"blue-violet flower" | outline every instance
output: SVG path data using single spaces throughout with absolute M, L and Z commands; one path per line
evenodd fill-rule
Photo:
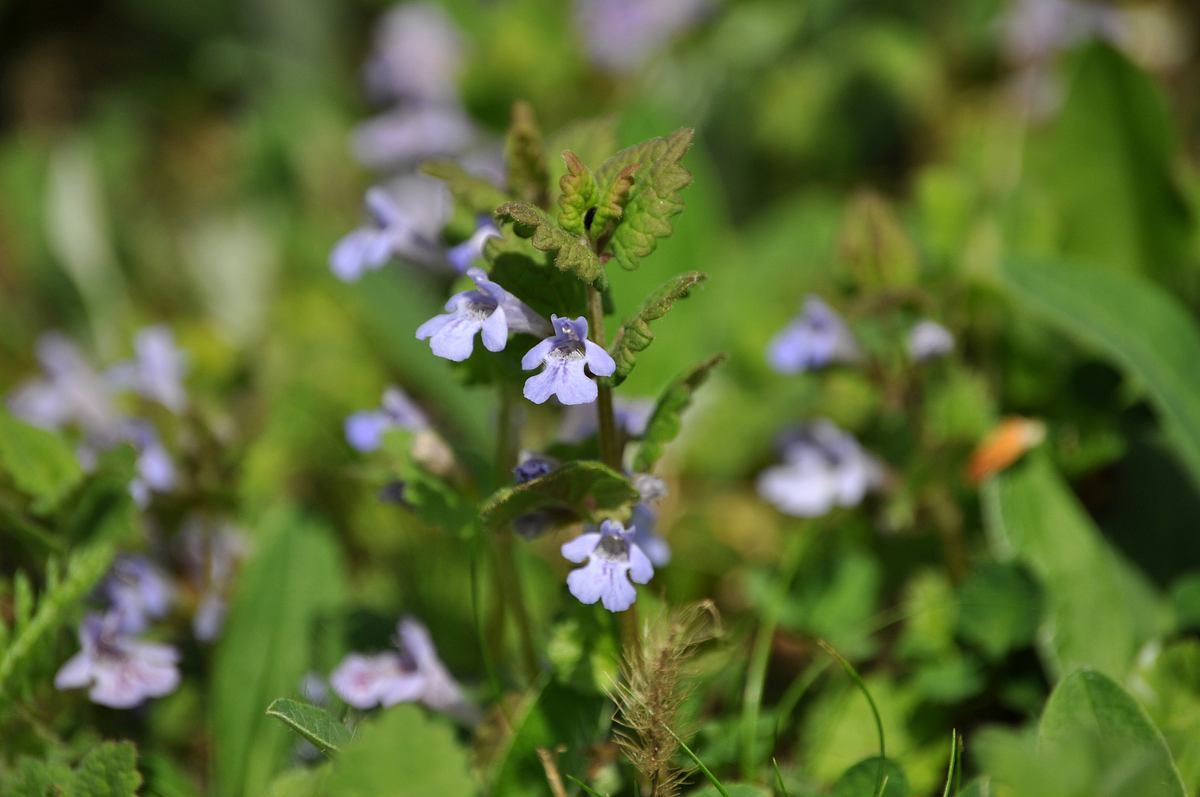
M 151 697 L 161 697 L 173 691 L 179 683 L 178 651 L 169 645 L 140 641 L 121 631 L 121 619 L 114 614 L 102 616 L 93 612 L 85 617 L 78 631 L 82 649 L 59 669 L 54 680 L 56 688 L 63 690 L 90 687 L 89 698 L 95 703 L 115 708 L 131 708 Z
M 773 368 L 782 373 L 797 373 L 820 368 L 834 362 L 852 362 L 859 357 L 858 347 L 844 322 L 825 302 L 814 296 L 808 296 L 805 301 L 801 314 L 772 339 L 768 347 L 768 359 Z
M 472 354 L 475 335 L 480 332 L 485 348 L 494 352 L 504 350 L 510 332 L 538 334 L 549 326 L 541 316 L 495 282 L 491 281 L 482 269 L 472 268 L 466 273 L 478 285 L 476 290 L 464 291 L 453 296 L 444 307 L 449 313 L 437 315 L 417 328 L 416 335 L 418 340 L 428 339 L 434 355 L 453 361 L 464 361 Z
M 611 376 L 615 371 L 615 361 L 601 346 L 587 339 L 588 323 L 582 315 L 573 321 L 565 317 L 551 316 L 555 334 L 543 340 L 527 352 L 521 361 L 522 369 L 531 370 L 544 363 L 546 368 L 540 373 L 527 379 L 523 391 L 526 398 L 537 404 L 544 403 L 553 394 L 564 405 L 586 404 L 596 400 L 598 393 L 596 383 L 585 374 L 585 364 L 595 376 Z
M 561 554 L 570 561 L 585 565 L 568 573 L 567 584 L 572 595 L 585 604 L 594 604 L 599 600 L 608 611 L 619 612 L 627 609 L 636 601 L 636 591 L 630 581 L 644 585 L 652 579 L 654 572 L 653 565 L 648 557 L 633 540 L 635 529 L 626 530 L 619 521 L 608 519 L 601 523 L 598 531 L 587 532 L 561 546 Z

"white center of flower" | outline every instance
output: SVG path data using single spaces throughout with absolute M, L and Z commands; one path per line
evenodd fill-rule
M 469 294 L 462 306 L 463 312 L 469 317 L 478 320 L 485 320 L 494 313 L 499 303 L 483 292 L 475 291 Z
M 603 560 L 611 562 L 626 562 L 629 558 L 629 543 L 623 537 L 604 533 L 593 552 L 593 555 Z

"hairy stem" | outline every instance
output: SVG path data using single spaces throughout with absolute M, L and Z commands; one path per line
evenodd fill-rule
M 617 435 L 611 387 L 598 380 L 598 393 L 597 408 L 601 459 L 608 466 L 619 471 L 622 464 L 622 453 Z M 589 334 L 593 342 L 602 347 L 605 345 L 603 302 L 600 292 L 590 284 L 587 289 L 588 297 L 588 316 Z

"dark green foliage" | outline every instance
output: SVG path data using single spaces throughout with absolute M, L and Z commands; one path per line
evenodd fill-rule
M 484 525 L 495 531 L 506 531 L 517 517 L 536 511 L 549 510 L 562 513 L 563 522 L 580 519 L 596 522 L 600 519 L 617 514 L 638 499 L 637 491 L 629 479 L 600 462 L 588 461 L 568 462 L 546 475 L 522 484 L 502 488 L 491 495 L 480 508 L 480 516 Z
M 137 769 L 137 750 L 131 742 L 104 742 L 91 747 L 73 767 L 56 755 L 46 761 L 22 757 L 11 775 L 0 775 L 0 790 L 12 797 L 135 797 L 144 780 Z
M 640 472 L 649 472 L 662 454 L 665 446 L 677 436 L 681 427 L 683 414 L 690 404 L 694 393 L 707 379 L 711 370 L 725 360 L 725 354 L 718 354 L 697 366 L 670 385 L 659 399 L 648 423 L 634 462 L 634 470 Z
M 16 419 L 4 409 L 0 407 L 0 465 L 20 490 L 34 499 L 34 511 L 44 512 L 54 509 L 71 489 L 83 479 L 83 473 L 72 449 L 62 438 L 52 432 L 31 426 Z
M 706 275 L 699 272 L 689 272 L 673 278 L 659 288 L 646 299 L 633 317 L 623 323 L 619 329 L 609 350 L 616 363 L 616 370 L 610 381 L 615 386 L 623 382 L 635 365 L 637 353 L 644 350 L 652 343 L 654 336 L 650 323 L 664 317 L 677 300 L 687 297 L 692 289 L 706 279 Z
M 970 573 L 960 588 L 957 624 L 957 633 L 992 658 L 996 658 L 1032 642 L 1042 617 L 1043 597 L 1040 585 L 1026 569 L 1012 564 L 984 563 Z
M 631 270 L 637 268 L 639 260 L 651 254 L 657 246 L 657 239 L 668 236 L 672 233 L 671 218 L 683 210 L 683 203 L 677 193 L 691 183 L 692 175 L 679 163 L 692 144 L 693 130 L 684 128 L 664 137 L 655 139 L 618 152 L 606 161 L 597 171 L 596 180 L 606 204 L 613 203 L 624 208 L 609 244 L 613 255 L 622 267 Z M 626 186 L 632 176 L 632 186 Z

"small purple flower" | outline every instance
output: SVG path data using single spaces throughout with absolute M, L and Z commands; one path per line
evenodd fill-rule
M 119 419 L 112 402 L 111 392 L 105 382 L 74 343 L 62 334 L 52 332 L 41 336 L 37 343 L 37 356 L 43 371 L 43 376 L 20 385 L 9 397 L 9 408 L 15 416 L 33 425 L 51 430 L 75 423 L 89 435 L 109 439 L 115 434 Z
M 461 690 L 438 657 L 427 629 L 413 618 L 404 618 L 398 625 L 398 652 L 390 651 L 368 656 L 356 653 L 348 654 L 330 676 L 330 685 L 347 704 L 364 710 L 379 705 L 387 707 L 402 702 L 418 701 L 435 710 L 442 711 L 471 723 L 478 719 L 476 709 L 467 702 Z
M 840 317 L 820 299 L 810 295 L 805 301 L 801 314 L 771 340 L 768 349 L 768 359 L 773 368 L 782 373 L 797 373 L 820 368 L 834 362 L 853 362 L 859 357 L 858 347 L 848 329 Z
M 330 264 L 334 274 L 344 281 L 351 282 L 358 280 L 365 272 L 379 269 L 404 246 L 411 233 L 395 203 L 383 189 L 373 187 L 367 191 L 365 202 L 371 218 L 369 225 L 354 230 L 338 241 L 330 255 Z
M 929 319 L 923 319 L 913 326 L 908 335 L 906 343 L 909 355 L 915 362 L 921 362 L 945 356 L 951 353 L 954 349 L 955 343 L 953 335 L 943 326 L 936 322 Z
M 759 494 L 786 514 L 802 517 L 821 516 L 837 506 L 850 507 L 859 504 L 868 492 L 882 485 L 884 473 L 880 463 L 864 451 L 856 440 L 825 419 L 806 426 L 785 445 L 783 464 L 768 469 L 760 475 L 757 484 Z
M 520 456 L 518 465 L 513 470 L 515 480 L 519 485 L 551 473 L 559 466 L 558 460 L 544 455 L 531 452 L 523 451 Z
M 532 370 L 545 363 L 546 368 L 540 373 L 525 380 L 524 397 L 537 404 L 542 404 L 553 395 L 564 405 L 587 404 L 597 399 L 598 389 L 594 381 L 585 374 L 585 365 L 590 368 L 593 375 L 603 377 L 612 375 L 615 371 L 615 361 L 602 347 L 588 339 L 588 323 L 582 315 L 573 321 L 565 317 L 552 316 L 552 323 L 555 333 L 530 349 L 521 360 L 523 370 Z
M 381 444 L 383 434 L 394 427 L 416 431 L 429 428 L 429 421 L 423 410 L 399 387 L 389 386 L 384 392 L 380 409 L 356 412 L 347 417 L 344 426 L 345 435 L 348 443 L 357 450 L 364 453 L 377 450 Z
M 459 107 L 423 104 L 413 107 L 395 109 L 360 124 L 352 133 L 352 148 L 359 161 L 369 168 L 388 169 L 437 156 L 453 156 L 467 149 L 476 139 L 476 130 L 468 117 Z
M 139 506 L 144 507 L 150 504 L 153 493 L 166 493 L 175 488 L 177 476 L 174 465 L 167 450 L 161 441 L 155 429 L 149 422 L 140 420 L 127 421 L 123 433 L 124 439 L 132 445 L 138 453 L 136 464 L 136 475 L 130 485 L 130 492 Z
M 151 697 L 160 697 L 170 693 L 178 686 L 180 676 L 177 666 L 179 654 L 173 646 L 136 640 L 121 630 L 121 619 L 113 614 L 103 616 L 93 613 L 86 616 L 80 627 L 79 636 L 82 650 L 64 664 L 55 677 L 55 686 L 60 690 L 90 687 L 89 698 L 95 703 L 115 708 L 131 708 Z
M 465 241 L 449 249 L 447 253 L 447 258 L 453 268 L 460 273 L 466 273 L 473 264 L 483 260 L 483 250 L 487 239 L 501 237 L 500 231 L 490 220 L 485 217 L 478 226 L 474 233 Z
M 634 72 L 670 40 L 699 21 L 711 6 L 708 0 L 590 0 L 575 0 L 576 25 L 584 37 L 590 57 L 599 66 L 611 72 Z
M 598 531 L 587 532 L 562 546 L 561 553 L 568 560 L 577 563 L 585 563 L 583 567 L 571 571 L 567 578 L 567 585 L 572 595 L 585 604 L 594 604 L 599 600 L 608 611 L 619 612 L 627 609 L 636 601 L 636 591 L 630 581 L 644 585 L 652 579 L 654 571 L 652 562 L 634 540 L 635 529 L 626 530 L 620 522 L 609 519 L 602 522 Z
M 496 283 L 491 281 L 482 269 L 472 268 L 466 273 L 477 285 L 477 290 L 465 291 L 454 295 L 444 307 L 449 313 L 438 315 L 421 325 L 415 333 L 418 340 L 428 339 L 434 355 L 453 361 L 465 361 L 473 351 L 475 334 L 482 332 L 483 346 L 494 353 L 504 349 L 510 332 L 542 333 L 549 326 L 537 313 Z
M 641 499 L 633 508 L 630 519 L 632 534 L 632 542 L 642 549 L 653 565 L 660 568 L 670 563 L 671 551 L 669 544 L 656 530 L 658 517 L 657 502 L 667 495 L 667 488 L 663 480 L 650 474 L 635 474 L 632 479 Z
M 107 376 L 110 384 L 116 389 L 129 389 L 150 400 L 158 402 L 173 412 L 179 413 L 186 406 L 186 394 L 182 382 L 186 367 L 186 353 L 175 345 L 174 336 L 167 326 L 157 325 L 145 328 L 138 332 L 134 340 L 135 356 L 133 361 L 119 364 L 109 369 Z
M 100 588 L 111 607 L 111 612 L 118 618 L 122 633 L 135 634 L 143 632 L 148 626 L 150 620 L 164 617 L 170 609 L 171 588 L 166 578 L 147 557 L 139 555 L 126 555 L 120 557 L 114 562 Z
M 369 95 L 377 101 L 409 100 L 439 103 L 453 102 L 457 94 L 457 81 L 462 59 L 462 43 L 457 27 L 442 8 L 425 3 L 414 3 L 392 8 L 376 26 L 374 46 L 365 68 L 365 76 Z

